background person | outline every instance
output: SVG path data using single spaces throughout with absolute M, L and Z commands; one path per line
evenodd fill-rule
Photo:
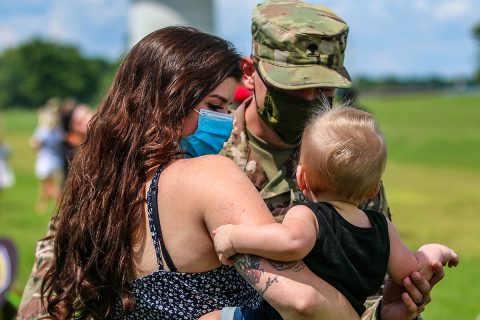
M 39 190 L 37 199 L 36 208 L 37 213 L 42 214 L 46 211 L 50 202 L 56 203 L 60 190 L 59 182 L 61 178 L 63 161 L 61 145 L 63 137 L 63 132 L 60 127 L 59 122 L 59 99 L 53 98 L 48 101 L 46 105 L 42 107 L 38 110 L 38 124 L 32 137 L 29 142 L 37 151 L 35 167 L 35 173 L 40 182 Z
M 74 99 L 66 99 L 60 109 L 60 114 L 61 124 L 64 131 L 64 136 L 62 144 L 62 150 L 64 159 L 63 163 L 64 179 L 68 176 L 69 166 L 73 159 L 76 150 L 84 141 L 86 137 L 89 121 L 91 120 L 93 113 L 87 104 L 78 104 Z
M 9 145 L 3 140 L 3 135 L 2 120 L 0 117 L 0 194 L 2 189 L 10 187 L 14 185 L 15 181 L 15 176 L 13 171 L 10 165 L 11 149 Z

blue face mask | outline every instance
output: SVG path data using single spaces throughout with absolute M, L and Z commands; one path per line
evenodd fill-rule
M 193 109 L 199 114 L 198 127 L 194 134 L 182 138 L 180 145 L 181 148 L 188 158 L 211 154 L 218 154 L 229 137 L 233 128 L 233 115 L 225 114 L 204 109 L 199 110 Z

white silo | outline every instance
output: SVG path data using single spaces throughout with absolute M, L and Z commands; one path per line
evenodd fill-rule
M 171 25 L 185 25 L 192 26 L 206 32 L 214 33 L 214 15 L 213 0 L 131 0 L 129 12 L 129 46 L 131 47 L 146 35 L 154 30 Z

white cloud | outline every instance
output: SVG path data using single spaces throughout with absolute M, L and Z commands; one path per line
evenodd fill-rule
M 432 8 L 433 17 L 438 21 L 448 21 L 457 19 L 469 14 L 471 9 L 473 10 L 471 2 L 468 0 L 457 0 L 453 1 L 445 1 L 437 3 L 437 5 Z
M 432 19 L 438 22 L 444 22 L 454 20 L 465 17 L 470 15 L 474 12 L 478 12 L 478 6 L 474 5 L 471 0 L 454 0 L 456 1 L 448 0 L 414 0 L 413 3 L 413 8 L 418 12 L 427 15 L 427 19 Z
M 431 4 L 429 0 L 414 0 L 413 2 L 413 6 L 415 10 L 422 13 L 429 12 L 431 8 Z
M 83 1 L 77 0 L 85 12 L 85 14 L 89 19 L 89 20 L 97 25 L 107 25 L 114 21 L 125 17 L 127 13 L 129 0 L 87 0 Z
M 8 47 L 13 46 L 20 42 L 20 36 L 13 28 L 2 26 L 0 26 L 0 50 L 4 50 L 3 49 Z
M 224 0 L 215 0 L 216 9 L 215 10 L 215 18 L 216 32 L 221 36 L 232 42 L 242 54 L 249 55 L 251 51 L 251 18 L 252 10 L 259 1 L 255 0 L 244 0 L 240 1 Z
M 70 13 L 68 9 L 62 6 L 54 6 L 48 14 L 46 18 L 45 25 L 46 29 L 45 32 L 47 36 L 57 40 L 68 41 L 77 37 L 71 28 L 71 23 L 69 23 L 71 17 Z
M 355 75 L 365 74 L 370 75 L 385 74 L 406 75 L 413 71 L 411 69 L 404 59 L 401 59 L 386 48 L 384 51 L 374 52 L 369 52 L 367 56 L 365 52 L 358 51 L 352 52 L 353 50 L 349 52 L 350 56 L 348 67 L 350 72 Z M 361 57 L 357 56 L 361 54 Z

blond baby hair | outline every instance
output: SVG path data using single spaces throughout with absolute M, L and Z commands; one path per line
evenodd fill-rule
M 325 193 L 335 197 L 339 200 L 347 201 L 357 205 L 372 196 L 379 186 L 386 162 L 386 146 L 383 135 L 378 128 L 375 117 L 368 112 L 350 107 L 341 106 L 328 110 L 322 110 L 310 121 L 304 131 L 301 147 L 300 163 L 304 168 L 307 185 L 314 194 Z

